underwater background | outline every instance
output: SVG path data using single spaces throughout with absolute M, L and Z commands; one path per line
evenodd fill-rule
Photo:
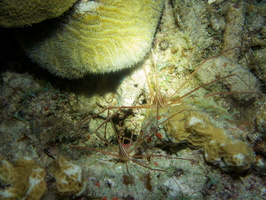
M 266 0 L 194 0 L 169 0 L 117 1 L 111 0 L 87 1 L 83 0 L 75 3 L 71 0 L 61 16 L 47 17 L 46 21 L 26 23 L 22 25 L 1 25 L 0 33 L 1 71 L 0 107 L 1 111 L 0 120 L 0 199 L 155 199 L 266 199 L 266 139 L 265 122 L 266 110 L 265 106 L 266 58 L 266 28 L 265 24 Z M 129 151 L 133 149 L 130 157 L 124 156 L 121 150 Z

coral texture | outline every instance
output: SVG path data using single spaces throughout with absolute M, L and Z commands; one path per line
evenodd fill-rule
M 223 77 L 229 74 L 234 74 L 236 75 L 221 81 L 227 87 L 230 92 L 238 92 L 241 94 L 233 96 L 240 102 L 246 102 L 256 96 L 256 94 L 245 94 L 243 93 L 247 91 L 254 92 L 260 92 L 260 83 L 258 79 L 249 71 L 242 66 L 238 64 L 233 62 L 229 59 L 228 59 L 224 56 L 220 56 L 220 57 L 212 59 L 213 60 L 208 61 L 202 66 L 202 70 L 199 71 L 197 75 L 200 80 L 204 83 L 206 83 L 214 80 L 218 77 L 217 76 L 218 73 L 220 77 Z M 214 66 L 216 70 L 212 70 Z M 227 66 L 222 68 L 220 66 Z
M 11 163 L 6 160 L 2 160 L 0 166 L 0 179 L 5 183 L 5 187 L 1 187 L 0 191 L 0 195 L 1 199 L 9 200 L 21 198 L 26 199 L 37 200 L 41 198 L 47 189 L 46 184 L 44 178 L 46 174 L 45 170 L 38 165 L 31 159 L 21 159 L 13 163 Z
M 11 0 L 13 1 L 7 0 L 2 0 L 0 3 L 0 26 L 5 27 L 19 27 L 27 25 L 30 25 L 34 23 L 38 23 L 44 20 L 60 16 L 72 6 L 77 0 L 53 0 L 55 1 L 45 0 L 40 1 L 32 0 Z
M 199 148 L 203 148 L 206 161 L 218 166 L 222 169 L 226 171 L 232 171 L 241 172 L 249 168 L 254 161 L 254 153 L 251 147 L 250 148 L 247 144 L 240 140 L 234 139 L 230 137 L 226 133 L 224 129 L 218 128 L 209 120 L 209 116 L 198 111 L 193 111 L 193 108 L 188 106 L 181 105 L 176 106 L 171 108 L 166 108 L 160 109 L 160 115 L 167 117 L 173 116 L 164 123 L 164 127 L 166 130 L 167 137 L 172 141 L 176 143 L 188 142 L 190 144 L 194 147 Z
M 140 0 L 136 1 L 126 0 L 109 1 L 103 0 L 101 1 L 94 1 L 82 2 L 75 7 L 75 11 L 51 33 L 51 35 L 42 41 L 33 45 L 33 47 L 28 49 L 28 53 L 31 59 L 58 76 L 65 77 L 70 79 L 79 78 L 89 72 L 96 73 L 102 73 L 120 70 L 121 69 L 131 67 L 142 59 L 150 49 L 159 18 L 163 7 L 163 0 Z

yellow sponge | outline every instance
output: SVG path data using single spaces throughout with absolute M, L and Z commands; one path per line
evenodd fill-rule
M 51 72 L 59 76 L 73 79 L 82 77 L 87 73 L 103 73 L 115 71 L 130 67 L 142 60 L 151 47 L 156 28 L 160 17 L 163 6 L 163 0 L 101 0 L 97 1 L 90 1 L 82 2 L 76 6 L 72 14 L 66 17 L 56 29 L 48 36 L 40 42 L 31 46 L 27 51 L 30 58 Z
M 59 192 L 63 193 L 67 193 L 80 194 L 83 190 L 85 188 L 85 184 L 82 180 L 82 170 L 80 166 L 76 165 L 70 161 L 67 160 L 63 157 L 59 157 L 54 164 L 51 169 L 52 172 L 56 180 L 56 185 Z
M 5 27 L 19 27 L 27 25 L 31 25 L 31 24 L 40 22 L 44 20 L 60 16 L 63 13 L 69 9 L 77 0 L 38 0 L 40 1 L 32 0 L 0 0 L 0 26 Z
M 11 163 L 6 160 L 2 160 L 0 166 L 0 176 L 1 184 L 5 183 L 5 187 L 1 187 L 0 192 L 0 199 L 7 200 L 20 199 L 24 199 L 39 200 L 47 190 L 46 184 L 44 178 L 46 174 L 45 170 L 39 166 L 31 159 L 24 158 L 17 161 L 13 163 Z
M 174 107 L 160 109 L 160 115 L 165 116 L 165 119 L 171 116 L 174 116 L 167 120 L 163 125 L 166 131 L 167 136 L 172 141 L 176 143 L 187 142 L 191 145 L 198 148 L 203 148 L 206 161 L 218 166 L 226 171 L 232 171 L 241 172 L 249 168 L 254 161 L 254 153 L 251 147 L 248 146 L 245 142 L 231 138 L 226 134 L 224 129 L 215 127 L 211 122 L 208 115 L 197 111 L 193 111 L 193 108 L 182 104 Z

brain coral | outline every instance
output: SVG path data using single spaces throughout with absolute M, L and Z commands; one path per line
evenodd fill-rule
M 0 26 L 5 27 L 18 27 L 31 24 L 40 22 L 44 20 L 60 16 L 63 13 L 69 9 L 77 0 L 43 0 L 39 1 L 33 0 L 0 0 Z
M 51 72 L 59 76 L 71 79 L 83 77 L 86 73 L 102 73 L 115 71 L 132 66 L 144 58 L 145 54 L 149 51 L 163 6 L 163 0 L 100 0 L 98 1 L 91 1 L 81 2 L 75 6 L 75 10 L 69 15 L 42 41 L 32 45 L 27 51 L 30 58 Z

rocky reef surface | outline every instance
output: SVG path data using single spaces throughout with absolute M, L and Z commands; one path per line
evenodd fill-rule
M 205 1 L 173 0 L 165 2 L 165 7 L 155 37 L 151 53 L 134 67 L 119 72 L 100 75 L 89 75 L 77 80 L 69 80 L 56 77 L 28 59 L 16 37 L 11 34 L 17 30 L 1 29 L 0 52 L 1 73 L 0 106 L 0 155 L 0 197 L 6 199 L 18 198 L 47 199 L 218 199 L 266 199 L 266 175 L 265 86 L 265 19 L 266 1 L 227 1 L 219 0 Z M 138 147 L 127 162 L 118 149 L 127 150 Z M 26 172 L 21 180 L 16 175 L 22 171 Z M 101 112 L 111 106 L 110 112 Z M 119 144 L 124 137 L 125 145 Z M 128 142 L 132 135 L 133 144 Z M 33 189 L 40 184 L 39 190 Z M 111 115 L 112 123 L 107 119 Z M 116 108 L 123 106 L 120 110 Z

